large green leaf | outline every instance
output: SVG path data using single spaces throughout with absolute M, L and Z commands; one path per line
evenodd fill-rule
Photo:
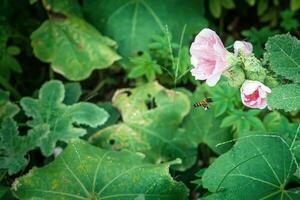
M 127 151 L 117 152 L 109 151 L 94 147 L 82 141 L 79 141 L 70 143 L 66 150 L 52 163 L 45 167 L 39 169 L 35 168 L 26 175 L 17 179 L 13 185 L 14 192 L 19 199 L 35 199 L 56 200 L 60 199 L 69 200 L 79 199 L 124 200 L 138 199 L 159 200 L 182 200 L 187 199 L 187 190 L 183 184 L 174 181 L 169 174 L 168 170 L 169 164 L 162 164 L 156 165 L 144 163 L 142 155 L 128 152 Z
M 266 49 L 269 55 L 270 62 L 272 70 L 279 75 L 281 75 L 287 78 L 288 79 L 293 80 L 297 82 L 300 82 L 300 43 L 298 39 L 288 34 L 284 34 L 286 35 L 277 35 L 271 38 L 269 38 L 268 42 L 266 44 Z
M 125 56 L 133 56 L 139 51 L 143 51 L 147 50 L 152 38 L 154 34 L 164 34 L 167 25 L 169 31 L 172 33 L 174 40 L 179 42 L 182 31 L 186 24 L 186 30 L 184 39 L 186 45 L 194 34 L 198 32 L 203 28 L 207 26 L 207 22 L 204 18 L 204 5 L 202 0 L 191 0 L 187 1 L 177 0 L 130 0 L 132 1 L 124 0 L 100 0 L 96 1 L 92 0 L 84 0 L 84 10 L 88 20 L 105 34 L 115 39 L 120 47 L 120 52 Z
M 81 124 L 92 127 L 96 127 L 105 123 L 108 117 L 108 115 L 106 111 L 93 104 L 84 102 L 77 103 L 70 105 L 66 105 L 62 103 L 65 96 L 65 90 L 63 84 L 59 81 L 54 80 L 45 83 L 40 90 L 38 99 L 34 99 L 29 97 L 25 97 L 21 99 L 21 105 L 24 110 L 26 115 L 33 119 L 26 123 L 31 127 L 35 127 L 46 123 L 50 128 L 50 132 L 41 139 L 40 147 L 43 154 L 47 156 L 51 155 L 58 140 L 66 142 L 73 138 L 77 138 L 86 134 L 86 130 L 77 126 Z
M 117 44 L 107 37 L 101 35 L 96 29 L 79 17 L 73 16 L 63 17 L 53 17 L 42 24 L 37 30 L 33 32 L 31 36 L 34 53 L 37 57 L 43 61 L 51 63 L 53 70 L 61 74 L 70 80 L 82 80 L 88 77 L 94 69 L 102 69 L 107 67 L 120 58 L 115 52 L 113 48 Z
M 17 128 L 18 128 L 16 123 L 13 119 L 9 118 L 5 118 L 1 124 L 0 135 L 0 169 L 8 170 L 9 175 L 17 173 L 27 165 L 28 161 L 24 156 L 28 153 L 27 152 L 35 148 L 40 145 L 41 138 L 46 137 L 47 134 L 49 134 L 49 128 L 47 124 L 42 124 L 35 126 L 32 130 L 28 131 L 27 136 L 20 136 Z
M 276 87 L 277 88 L 272 89 L 272 92 L 267 98 L 268 105 L 275 109 L 283 109 L 286 111 L 292 111 L 299 110 L 300 108 L 300 84 L 287 84 L 289 85 L 284 85 Z
M 117 91 L 113 98 L 113 104 L 120 110 L 123 121 L 123 123 L 108 127 L 93 135 L 90 139 L 94 144 L 105 148 L 117 150 L 126 148 L 135 151 L 144 153 L 147 160 L 153 163 L 158 163 L 173 160 L 180 157 L 183 161 L 183 165 L 174 165 L 175 169 L 183 170 L 189 167 L 195 162 L 196 156 L 196 146 L 190 142 L 185 132 L 179 127 L 183 120 L 190 110 L 190 103 L 187 96 L 183 93 L 165 89 L 157 83 L 153 82 L 133 89 L 123 89 Z
M 220 156 L 205 172 L 203 176 L 203 186 L 214 194 L 202 199 L 229 200 L 252 200 L 256 199 L 265 200 L 277 199 L 286 200 L 295 200 L 300 198 L 299 189 L 290 189 L 286 188 L 290 179 L 297 169 L 297 164 L 288 144 L 281 137 L 273 135 L 255 135 L 239 139 L 232 150 Z

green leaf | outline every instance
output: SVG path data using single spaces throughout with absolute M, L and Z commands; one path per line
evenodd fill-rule
M 184 118 L 188 113 L 190 109 L 190 103 L 188 97 L 183 93 L 165 89 L 156 82 L 152 82 L 133 89 L 122 89 L 117 91 L 113 98 L 113 105 L 116 106 L 121 113 L 123 123 L 108 127 L 93 135 L 90 140 L 94 144 L 101 147 L 114 150 L 127 149 L 138 152 L 145 153 L 147 161 L 154 163 L 161 163 L 179 158 L 183 160 L 182 165 L 174 165 L 173 168 L 180 170 L 184 170 L 193 165 L 196 158 L 196 146 L 191 143 L 188 139 L 185 132 L 179 128 Z
M 268 7 L 268 1 L 266 0 L 259 0 L 257 8 L 257 12 L 260 17 L 267 9 Z
M 32 130 L 28 131 L 27 136 L 21 136 L 19 135 L 16 122 L 10 118 L 5 118 L 1 124 L 0 135 L 0 169 L 4 169 L 8 170 L 8 174 L 11 175 L 17 173 L 27 165 L 28 161 L 24 156 L 28 153 L 27 152 L 35 148 L 40 145 L 40 139 L 46 136 L 49 132 L 49 128 L 47 124 L 42 124 L 35 126 Z
M 65 91 L 63 84 L 59 81 L 54 80 L 45 83 L 40 90 L 38 99 L 27 97 L 22 98 L 20 103 L 27 116 L 33 119 L 27 122 L 28 126 L 33 127 L 43 124 L 47 124 L 50 128 L 49 133 L 41 138 L 41 143 L 40 147 L 42 152 L 45 156 L 51 155 L 58 140 L 68 142 L 70 139 L 85 135 L 86 134 L 86 130 L 77 126 L 82 124 L 92 127 L 96 127 L 105 123 L 108 117 L 107 112 L 93 104 L 84 102 L 82 102 L 70 105 L 66 105 L 62 103 L 64 99 Z M 73 126 L 75 122 L 76 126 Z
M 292 11 L 298 11 L 296 10 L 300 9 L 300 1 L 298 0 L 291 0 L 290 3 L 290 7 Z
M 242 31 L 242 35 L 246 37 L 253 45 L 253 47 L 255 55 L 259 57 L 263 55 L 264 51 L 265 42 L 267 42 L 268 38 L 277 34 L 277 31 L 272 30 L 268 27 L 264 27 L 258 30 L 256 28 L 252 28 L 248 30 Z
M 300 85 L 298 84 L 289 84 L 280 86 L 277 87 L 272 89 L 272 93 L 267 96 L 267 99 L 268 105 L 274 109 L 283 109 L 288 112 L 291 111 L 299 110 L 300 108 Z
M 114 199 L 118 200 L 141 199 L 157 200 L 162 199 L 183 200 L 187 199 L 187 190 L 183 183 L 175 182 L 168 173 L 170 163 L 162 164 L 158 165 L 148 164 L 143 161 L 143 156 L 125 151 L 119 152 L 109 151 L 94 147 L 82 141 L 78 141 L 71 143 L 63 153 L 53 162 L 47 166 L 40 169 L 36 168 L 32 170 L 26 175 L 17 179 L 13 185 L 13 190 L 16 196 L 21 199 L 34 199 L 41 198 L 49 200 L 66 199 Z M 178 160 L 172 163 L 178 163 Z
M 227 9 L 231 9 L 235 8 L 235 5 L 234 0 L 222 0 L 221 3 L 223 7 Z
M 298 125 L 295 123 L 291 123 L 284 115 L 279 113 L 279 112 L 274 111 L 269 113 L 264 117 L 263 122 L 267 132 L 273 132 L 282 133 L 282 136 L 286 136 L 292 140 L 295 136 L 295 135 L 297 128 Z
M 256 1 L 257 0 L 246 0 L 247 2 L 250 6 L 254 6 Z
M 281 137 L 273 135 L 265 136 L 256 136 L 247 137 L 239 139 L 233 148 L 228 152 L 220 156 L 205 172 L 203 176 L 203 186 L 213 193 L 210 197 L 203 198 L 203 200 L 211 199 L 220 200 L 226 199 L 235 200 L 274 199 L 288 200 L 293 199 L 299 199 L 299 189 L 288 189 L 287 186 L 291 177 L 292 177 L 297 168 L 297 164 L 288 144 Z
M 82 95 L 82 91 L 81 86 L 78 82 L 74 82 L 72 83 L 68 83 L 64 85 L 65 89 L 65 97 L 63 103 L 69 105 L 71 105 L 75 103 L 79 100 L 81 95 Z
M 144 76 L 146 76 L 146 77 L 148 81 L 152 81 L 154 78 L 155 74 L 160 74 L 162 73 L 161 68 L 161 66 L 157 64 L 157 62 L 153 60 L 152 59 L 149 53 L 145 52 L 142 56 L 134 57 L 130 59 L 133 68 L 128 75 L 128 78 L 136 78 Z
M 185 130 L 185 136 L 191 138 L 192 143 L 195 143 L 195 146 L 198 146 L 200 143 L 208 145 L 214 152 L 219 154 L 223 153 L 228 150 L 231 146 L 231 144 L 221 146 L 220 148 L 216 147 L 217 144 L 225 142 L 232 139 L 232 135 L 229 129 L 225 128 L 220 128 L 220 125 L 223 119 L 219 118 L 214 117 L 214 107 L 210 107 L 210 110 L 205 110 L 200 107 L 196 108 L 193 107 L 185 118 L 183 122 L 181 127 Z M 200 101 L 206 97 L 204 97 L 205 89 L 202 87 L 198 87 L 194 93 L 190 98 L 190 103 L 191 105 L 195 103 Z
M 0 122 L 2 122 L 4 118 L 8 117 L 12 118 L 13 117 L 19 112 L 19 108 L 18 106 L 14 104 L 9 101 L 9 94 L 6 92 L 0 89 Z
M 45 62 L 49 62 L 54 71 L 61 74 L 70 80 L 82 80 L 88 77 L 94 69 L 102 69 L 108 67 L 120 58 L 113 49 L 116 45 L 116 43 L 107 37 L 101 35 L 97 30 L 80 18 L 74 16 L 65 18 L 53 18 L 44 22 L 37 30 L 32 33 L 31 37 L 34 54 L 41 60 Z
M 68 16 L 74 16 L 83 17 L 81 7 L 78 2 L 78 0 L 62 0 L 64 1 L 58 0 L 42 0 L 44 6 L 47 10 L 51 10 L 53 12 L 61 14 Z M 51 16 L 51 13 L 50 14 Z
M 221 14 L 222 10 L 222 4 L 220 0 L 210 0 L 209 3 L 209 7 L 210 11 L 215 18 L 219 18 Z
M 186 33 L 185 35 L 190 37 L 184 37 L 184 45 L 189 45 L 192 36 L 208 25 L 207 21 L 204 17 L 204 4 L 202 0 L 192 0 L 188 1 L 176 0 L 134 0 L 130 1 L 126 0 L 113 1 L 109 0 L 100 0 L 96 1 L 92 0 L 85 0 L 83 3 L 85 14 L 88 20 L 103 33 L 115 39 L 120 47 L 119 50 L 124 57 L 131 57 L 137 55 L 137 52 L 142 51 L 147 51 L 152 39 L 153 35 L 158 35 L 165 34 L 166 26 L 172 34 L 174 41 L 179 41 L 184 26 L 186 25 Z
M 269 55 L 269 58 L 272 70 L 278 75 L 284 76 L 285 77 L 290 80 L 297 81 L 295 82 L 300 82 L 300 59 L 299 55 L 300 51 L 300 43 L 298 39 L 294 37 L 289 34 L 284 34 L 286 35 L 277 35 L 269 39 L 266 45 L 266 49 Z
M 222 122 L 221 127 L 228 127 L 232 126 L 236 132 L 238 137 L 240 137 L 244 134 L 251 130 L 251 131 L 255 130 L 260 131 L 265 131 L 264 125 L 263 124 L 259 118 L 255 116 L 261 111 L 259 110 L 253 110 L 243 111 L 235 110 L 229 115 L 224 118 Z

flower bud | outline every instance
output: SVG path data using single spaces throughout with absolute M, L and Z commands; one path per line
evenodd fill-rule
M 243 41 L 235 41 L 234 44 L 234 52 L 237 56 L 240 52 L 241 53 L 245 55 L 250 55 L 252 53 L 253 47 L 251 43 Z
M 243 70 L 238 66 L 236 66 L 231 68 L 227 71 L 228 72 L 223 74 L 227 77 L 227 81 L 230 86 L 238 88 L 242 85 L 245 79 L 245 75 Z
M 244 69 L 246 74 L 246 78 L 252 80 L 256 80 L 262 82 L 263 82 L 266 77 L 266 71 L 262 66 L 261 62 L 254 56 L 253 55 L 248 57 L 247 57 L 245 61 L 244 62 Z

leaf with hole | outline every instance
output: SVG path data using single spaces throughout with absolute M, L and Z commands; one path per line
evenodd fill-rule
M 91 137 L 90 141 L 94 144 L 101 147 L 115 150 L 128 149 L 138 152 L 143 152 L 146 156 L 146 160 L 152 163 L 157 163 L 166 162 L 178 158 L 182 159 L 183 163 L 171 167 L 180 170 L 184 170 L 194 164 L 196 157 L 196 145 L 192 145 L 183 129 L 178 129 L 184 118 L 188 113 L 190 109 L 190 103 L 188 98 L 185 94 L 164 88 L 156 82 L 152 82 L 133 89 L 122 89 L 117 91 L 113 98 L 113 105 L 117 107 L 122 115 L 123 122 L 119 124 L 105 128 Z
M 117 200 L 142 199 L 157 200 L 161 199 L 170 200 L 182 200 L 187 199 L 187 190 L 183 183 L 175 182 L 169 174 L 169 165 L 178 163 L 178 160 L 168 163 L 155 165 L 143 162 L 143 155 L 125 151 L 117 152 L 100 149 L 82 141 L 73 141 L 68 146 L 64 152 L 53 162 L 42 168 L 34 168 L 26 175 L 17 179 L 13 185 L 13 190 L 16 196 L 21 199 L 35 199 L 40 198 L 48 200 L 100 199 L 103 200 Z

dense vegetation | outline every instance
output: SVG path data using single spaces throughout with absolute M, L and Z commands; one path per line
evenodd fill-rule
M 300 41 L 299 20 L 300 0 L 275 0 L 108 0 L 1 0 L 0 8 L 0 199 L 106 199 L 125 200 L 160 199 L 181 200 L 185 199 L 222 200 L 295 200 L 300 198 Z M 192 106 L 205 98 L 208 104 L 197 107 Z

